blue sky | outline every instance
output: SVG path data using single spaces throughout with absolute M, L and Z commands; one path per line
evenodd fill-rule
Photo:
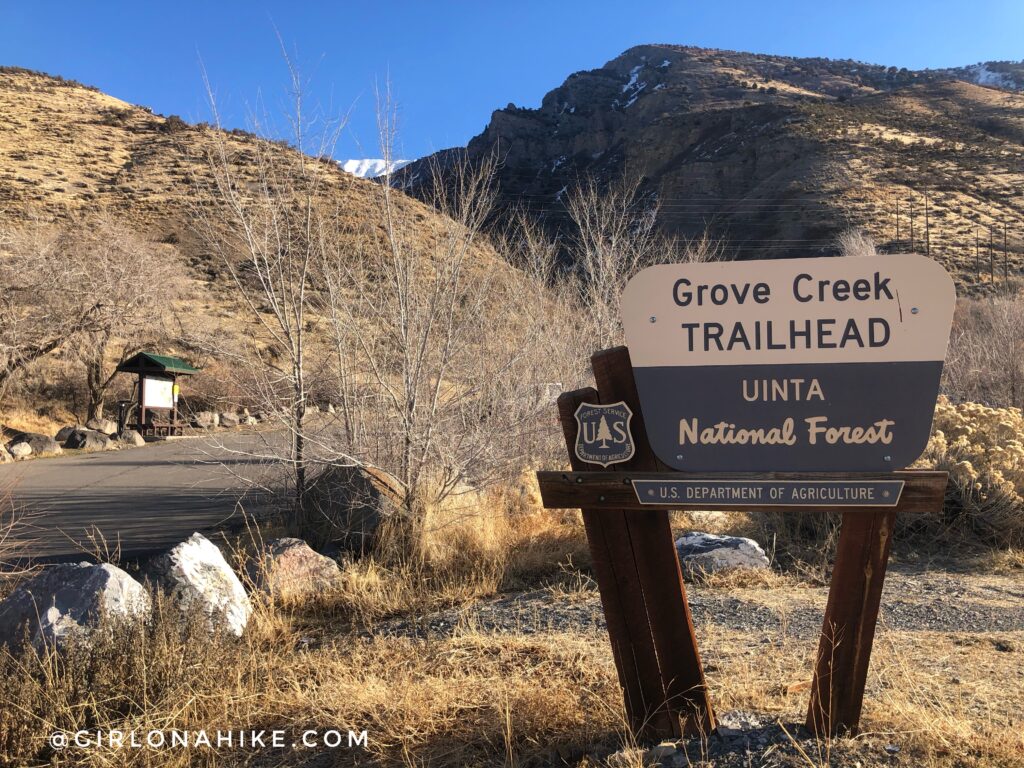
M 825 0 L 627 2 L 536 0 L 324 2 L 219 1 L 111 2 L 33 2 L 0 0 L 0 63 L 38 69 L 91 84 L 122 99 L 194 121 L 210 118 L 202 82 L 200 60 L 207 70 L 226 124 L 246 128 L 249 108 L 260 94 L 272 110 L 283 104 L 287 78 L 276 36 L 277 30 L 310 79 L 309 96 L 329 112 L 349 115 L 348 127 L 336 153 L 339 158 L 377 156 L 373 84 L 390 76 L 400 109 L 401 155 L 413 157 L 465 142 L 484 127 L 492 111 L 509 103 L 537 107 L 544 93 L 562 82 L 570 72 L 598 67 L 631 46 L 643 43 L 685 44 L 790 55 L 847 58 L 912 68 L 951 66 L 986 60 L 1024 59 L 1024 0 L 925 1 Z

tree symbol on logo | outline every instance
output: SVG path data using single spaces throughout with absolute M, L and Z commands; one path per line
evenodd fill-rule
M 599 425 L 596 440 L 601 443 L 601 446 L 604 450 L 608 448 L 607 442 L 613 438 L 607 423 L 606 417 L 602 415 Z

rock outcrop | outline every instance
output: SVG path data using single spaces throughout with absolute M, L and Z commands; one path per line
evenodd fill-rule
M 118 435 L 117 439 L 120 444 L 131 447 L 140 447 L 146 444 L 144 437 L 137 430 L 125 430 Z
M 650 202 L 659 230 L 683 240 L 707 237 L 739 259 L 834 255 L 836 237 L 848 226 L 863 228 L 890 254 L 913 250 L 910 238 L 890 226 L 897 209 L 881 200 L 907 200 L 907 188 L 918 192 L 942 183 L 943 195 L 931 197 L 930 242 L 942 242 L 943 255 L 972 253 L 976 221 L 1019 221 L 1023 134 L 1014 122 L 1024 105 L 1024 63 L 1000 62 L 959 69 L 914 71 L 852 61 L 779 56 L 660 44 L 632 47 L 599 68 L 573 74 L 542 98 L 539 109 L 510 105 L 494 111 L 487 127 L 464 147 L 443 150 L 402 167 L 392 180 L 426 200 L 432 199 L 434 169 L 459 168 L 481 162 L 495 151 L 502 157 L 495 179 L 503 205 L 521 205 L 525 199 L 552 236 L 573 234 L 565 203 L 579 184 L 591 178 L 599 192 L 624 175 L 638 180 L 637 206 Z M 977 271 L 950 256 L 940 256 L 956 277 L 972 285 L 980 281 Z M 981 199 L 971 183 L 989 185 L 1000 192 Z M 1011 271 L 1024 249 L 1010 245 Z M 939 157 L 946 165 L 940 175 L 934 168 Z
M 219 415 L 219 422 L 221 427 L 237 427 L 240 422 L 239 414 L 232 412 L 221 412 Z
M 193 426 L 201 428 L 211 428 L 219 426 L 220 422 L 218 413 L 211 411 L 200 411 L 193 414 L 191 422 Z
M 63 445 L 73 432 L 80 430 L 85 428 L 80 425 L 69 425 L 61 428 L 55 435 L 55 441 Z

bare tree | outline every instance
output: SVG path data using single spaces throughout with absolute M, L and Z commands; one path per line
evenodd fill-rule
M 102 298 L 102 311 L 96 315 L 95 322 L 81 333 L 74 347 L 74 354 L 85 368 L 88 399 L 86 419 L 102 418 L 107 391 L 115 376 L 117 364 L 149 345 L 167 337 L 166 323 L 185 286 L 184 270 L 173 247 L 159 245 L 140 237 L 130 226 L 109 217 L 76 222 L 67 241 L 66 258 L 85 264 L 83 287 L 87 293 Z
M 493 206 L 493 163 L 486 161 L 474 169 L 467 165 L 446 169 L 444 181 L 433 184 L 435 214 L 418 221 L 410 216 L 412 204 L 385 179 L 377 188 L 375 214 L 358 253 L 327 253 L 323 265 L 326 309 L 337 354 L 337 379 L 347 437 L 362 462 L 384 468 L 397 478 L 403 490 L 405 511 L 413 528 L 428 498 L 437 501 L 468 481 L 481 482 L 509 453 L 495 448 L 515 436 L 501 433 L 508 423 L 500 411 L 516 407 L 498 393 L 524 349 L 509 337 L 510 323 L 494 328 L 496 302 L 508 301 L 516 275 L 486 249 L 482 228 Z M 385 95 L 379 108 L 383 158 L 389 168 L 394 146 L 394 107 Z
M 665 241 L 656 232 L 657 204 L 643 194 L 641 179 L 637 176 L 625 175 L 611 183 L 603 184 L 591 176 L 583 180 L 567 194 L 566 207 L 574 228 L 569 247 L 583 306 L 589 313 L 599 349 L 621 343 L 622 333 L 619 312 L 619 301 L 622 291 L 631 276 L 645 267 L 660 260 L 666 260 Z
M 65 258 L 66 233 L 54 225 L 34 224 L 4 235 L 0 257 L 0 314 L 3 318 L 0 328 L 0 395 L 4 392 L 16 375 L 37 360 L 59 349 L 82 331 L 95 327 L 102 307 L 102 299 L 85 290 L 87 265 Z
M 303 96 L 303 83 L 298 70 L 285 56 L 290 78 L 289 143 L 275 138 L 266 115 L 253 115 L 255 134 L 242 147 L 225 131 L 215 131 L 208 159 L 208 176 L 196 179 L 198 194 L 194 220 L 201 239 L 219 258 L 235 289 L 235 295 L 249 319 L 248 332 L 237 348 L 218 347 L 218 356 L 231 358 L 230 368 L 249 401 L 274 417 L 288 435 L 288 448 L 282 453 L 276 444 L 266 443 L 266 457 L 285 461 L 292 470 L 295 506 L 301 510 L 306 490 L 309 464 L 307 418 L 311 405 L 309 349 L 319 303 L 312 281 L 314 268 L 322 261 L 338 212 L 330 190 L 339 172 L 331 156 L 343 122 L 325 121 L 321 130 L 311 134 L 309 125 L 324 117 L 307 114 Z M 220 124 L 216 103 L 208 87 L 215 120 Z M 237 153 L 243 149 L 249 156 L 241 159 Z
M 103 217 L 96 219 L 74 219 L 62 225 L 37 223 L 6 234 L 0 242 L 0 307 L 4 320 L 0 325 L 0 394 L 18 373 L 41 358 L 69 346 L 86 367 L 90 417 L 101 415 L 105 393 L 114 371 L 108 360 L 113 345 L 124 342 L 121 352 L 130 351 L 157 326 L 155 308 L 164 298 L 168 302 L 178 294 L 181 276 L 177 260 L 134 234 L 128 226 Z
M 668 262 L 696 263 L 720 260 L 724 255 L 721 245 L 705 232 L 689 241 L 665 236 L 657 227 L 658 205 L 655 197 L 644 194 L 640 177 L 628 173 L 609 183 L 601 183 L 592 177 L 586 178 L 567 194 L 566 206 L 573 228 L 567 240 L 567 252 L 574 269 L 568 279 L 577 288 L 579 312 L 590 320 L 590 345 L 605 349 L 623 342 L 619 306 L 622 292 L 631 277 L 647 266 Z

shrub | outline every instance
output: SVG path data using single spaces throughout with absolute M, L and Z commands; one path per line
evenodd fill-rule
M 1024 303 L 1013 297 L 1004 296 L 985 299 L 964 299 L 958 302 L 943 378 L 943 391 L 954 401 L 976 401 L 999 407 L 1019 407 L 1024 405 L 1024 357 L 1021 353 L 1024 346 Z
M 933 434 L 922 462 L 931 467 L 949 471 L 950 479 L 943 519 L 944 526 L 954 531 L 972 535 L 983 542 L 1001 547 L 1016 547 L 1024 543 L 1024 416 L 1020 408 L 995 408 L 972 402 L 954 404 L 942 396 L 936 407 Z

